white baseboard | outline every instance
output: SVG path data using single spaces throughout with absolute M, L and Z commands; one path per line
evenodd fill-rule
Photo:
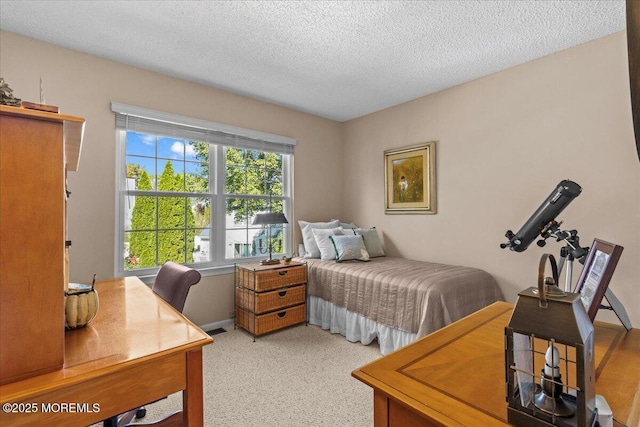
M 234 319 L 233 318 L 229 318 L 229 319 L 224 320 L 207 324 L 203 325 L 198 325 L 202 330 L 207 331 L 211 331 L 233 323 L 234 323 Z

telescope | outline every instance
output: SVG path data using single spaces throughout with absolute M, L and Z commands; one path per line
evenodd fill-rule
M 556 222 L 555 218 L 581 193 L 582 189 L 577 183 L 569 180 L 562 180 L 546 199 L 520 229 L 516 234 L 509 230 L 504 234 L 509 239 L 507 243 L 500 244 L 501 249 L 508 248 L 513 251 L 522 252 L 540 235 L 540 239 L 536 243 L 541 247 L 546 246 L 546 239 L 553 236 L 558 242 L 564 241 L 567 245 L 560 250 L 560 259 L 553 276 L 556 281 L 562 271 L 565 261 L 568 261 L 566 274 L 565 291 L 571 292 L 573 262 L 576 258 L 583 265 L 589 253 L 589 248 L 580 246 L 579 238 L 576 230 L 565 231 L 560 229 L 561 222 Z M 621 303 L 610 289 L 606 289 L 604 296 L 611 306 L 605 306 L 600 304 L 599 308 L 606 308 L 614 311 L 626 329 L 630 330 L 632 326 L 626 311 Z M 555 286 L 559 293 L 564 292 Z
M 577 183 L 569 180 L 562 180 L 547 198 L 520 229 L 516 234 L 509 229 L 505 235 L 509 241 L 500 245 L 501 248 L 508 248 L 512 251 L 521 252 L 525 251 L 528 247 L 538 236 L 542 236 L 544 240 L 553 232 L 557 230 L 559 225 L 554 219 L 565 209 L 567 205 L 581 193 L 582 189 Z M 546 243 L 542 240 L 540 247 Z

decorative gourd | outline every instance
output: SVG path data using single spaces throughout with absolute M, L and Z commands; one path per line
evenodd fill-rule
M 85 326 L 94 318 L 98 311 L 99 303 L 97 291 L 90 286 L 82 284 L 70 283 L 68 291 L 65 292 L 65 329 L 77 329 Z

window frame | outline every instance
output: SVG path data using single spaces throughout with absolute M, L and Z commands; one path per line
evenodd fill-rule
M 180 196 L 189 197 L 191 193 L 200 196 L 206 194 L 211 203 L 210 214 L 212 218 L 209 222 L 209 231 L 211 238 L 209 250 L 210 262 L 186 263 L 185 265 L 195 268 L 205 275 L 231 273 L 236 263 L 255 262 L 267 257 L 268 253 L 249 257 L 227 258 L 225 252 L 227 242 L 226 201 L 229 197 L 242 197 L 269 200 L 282 200 L 283 211 L 290 224 L 284 224 L 283 231 L 284 254 L 292 253 L 293 171 L 293 146 L 297 143 L 294 139 L 208 122 L 169 114 L 172 122 L 180 123 L 189 126 L 196 122 L 200 128 L 204 122 L 209 129 L 223 128 L 225 133 L 235 129 L 236 135 L 271 136 L 271 141 L 267 144 L 289 144 L 290 152 L 278 151 L 271 149 L 262 150 L 255 146 L 229 145 L 176 135 L 166 135 L 145 130 L 127 129 L 116 126 L 116 202 L 114 268 L 117 277 L 131 276 L 148 277 L 156 274 L 160 266 L 132 269 L 126 269 L 124 257 L 125 237 L 125 215 L 126 199 L 132 192 L 127 186 L 126 172 L 127 168 L 126 137 L 127 131 L 131 131 L 159 136 L 167 136 L 179 139 L 210 143 L 209 164 L 209 193 L 195 193 L 181 192 Z M 273 195 L 263 194 L 259 195 L 229 194 L 225 193 L 225 179 L 226 173 L 224 151 L 225 147 L 271 152 L 275 152 L 282 155 L 282 195 Z M 136 112 L 144 110 L 144 117 L 149 117 L 149 110 L 120 104 L 112 103 L 112 111 L 122 115 L 124 110 L 132 109 Z M 152 191 L 144 190 L 132 190 L 144 195 L 162 196 L 165 192 L 156 189 Z M 161 122 L 166 122 L 168 113 L 154 112 Z M 246 224 L 246 230 L 252 229 L 251 224 Z M 159 159 L 156 151 L 155 159 Z

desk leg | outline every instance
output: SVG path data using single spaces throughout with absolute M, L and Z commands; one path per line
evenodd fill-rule
M 387 396 L 381 393 L 374 389 L 374 427 L 389 427 L 388 401 Z
M 187 387 L 183 392 L 183 424 L 186 426 L 204 426 L 203 400 L 203 379 L 202 356 L 202 349 L 197 349 L 186 353 Z

